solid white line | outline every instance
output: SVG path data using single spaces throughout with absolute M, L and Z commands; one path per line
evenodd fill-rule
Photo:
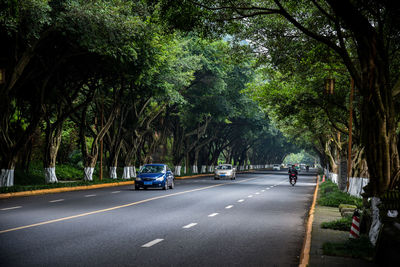
M 229 209 L 233 207 L 233 205 L 229 205 L 225 207 L 225 209 Z
M 154 240 L 149 242 L 141 246 L 141 247 L 146 248 L 148 248 L 154 245 L 163 241 L 165 239 L 156 239 Z
M 114 194 L 115 193 L 120 193 L 122 191 L 112 191 L 114 192 L 110 192 Z
M 244 202 L 244 199 L 241 199 L 236 202 Z
M 183 228 L 187 229 L 192 227 L 198 224 L 196 223 L 191 223 L 187 225 L 182 227 Z
M 85 197 L 93 197 L 97 195 L 93 194 L 91 195 L 85 195 Z
M 52 203 L 64 201 L 64 199 L 59 199 L 50 201 L 48 201 Z
M 211 213 L 213 214 L 209 214 L 208 217 L 213 217 L 218 215 L 220 213 Z
M 2 211 L 16 209 L 23 207 L 21 206 L 17 206 L 13 207 L 5 208 L 1 209 Z

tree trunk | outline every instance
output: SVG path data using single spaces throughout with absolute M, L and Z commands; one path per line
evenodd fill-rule
M 46 142 L 43 162 L 45 175 L 45 179 L 46 183 L 57 183 L 58 181 L 55 171 L 57 154 L 59 148 L 61 143 L 62 129 L 62 123 L 57 124 L 55 127 L 52 127 L 51 122 L 47 120 L 46 125 Z

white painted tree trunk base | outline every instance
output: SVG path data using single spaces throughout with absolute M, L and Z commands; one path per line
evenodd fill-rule
M 131 177 L 130 171 L 130 167 L 124 167 L 122 178 L 123 179 L 130 179 Z
M 14 169 L 1 169 L 0 178 L 0 187 L 9 187 L 14 185 Z
M 198 169 L 197 165 L 193 165 L 192 168 L 192 172 L 193 174 L 197 174 L 198 173 Z
M 371 227 L 369 233 L 369 237 L 371 244 L 373 244 L 375 246 L 377 241 L 381 226 L 382 225 L 380 221 L 379 214 L 379 210 L 378 206 L 381 202 L 379 197 L 372 197 L 371 200 L 372 222 Z
M 206 165 L 202 165 L 201 168 L 201 173 L 206 173 L 207 166 Z
M 136 168 L 135 166 L 131 166 L 130 168 L 130 172 L 131 178 L 133 178 L 137 177 Z
M 50 168 L 46 168 L 44 169 L 45 177 L 45 182 L 48 183 L 58 183 L 58 180 L 56 176 L 55 167 L 48 167 Z
M 87 181 L 93 181 L 93 176 L 94 168 L 92 167 L 85 167 L 84 170 L 84 180 Z
M 174 174 L 178 176 L 182 175 L 181 174 L 181 166 L 177 165 L 179 166 L 175 166 L 174 170 Z
M 117 179 L 117 167 L 110 167 L 109 170 L 109 174 L 111 179 Z

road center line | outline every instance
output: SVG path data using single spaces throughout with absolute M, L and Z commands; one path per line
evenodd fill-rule
M 141 246 L 144 248 L 148 248 L 154 245 L 163 241 L 165 239 L 156 239 L 154 240 L 149 242 Z
M 169 194 L 142 200 L 122 205 L 104 209 L 97 210 L 90 212 L 75 215 L 47 221 L 18 227 L 2 230 L 0 230 L 0 234 L 3 234 L 9 232 L 25 229 L 53 223 L 69 220 L 82 217 L 91 215 L 101 213 L 131 206 L 156 200 L 169 197 L 174 196 L 185 194 L 198 191 L 209 189 L 220 186 L 230 185 L 238 183 L 241 183 L 256 179 L 258 178 L 250 178 L 244 180 L 232 183 L 220 184 L 213 185 L 199 188 L 180 192 Z
M 211 213 L 213 214 L 209 214 L 208 217 L 213 217 L 218 215 L 220 213 Z
M 65 200 L 63 199 L 59 199 L 55 200 L 49 201 L 51 203 L 60 202 Z
M 196 223 L 191 223 L 187 225 L 182 227 L 183 228 L 187 229 L 192 227 L 198 224 Z
M 17 206 L 13 207 L 5 208 L 1 209 L 2 211 L 11 210 L 15 209 L 22 208 L 22 206 Z
M 233 205 L 229 205 L 225 207 L 225 209 L 229 209 L 233 207 Z

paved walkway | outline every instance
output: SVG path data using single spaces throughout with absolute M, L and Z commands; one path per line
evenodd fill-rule
M 338 208 L 336 208 L 321 206 L 316 205 L 315 210 L 312 231 L 309 266 L 312 267 L 339 267 L 337 266 L 343 267 L 347 266 L 352 267 L 359 267 L 378 266 L 370 262 L 364 260 L 342 257 L 329 256 L 323 255 L 322 250 L 322 245 L 326 242 L 343 242 L 349 238 L 349 233 L 344 231 L 339 231 L 328 229 L 322 229 L 320 226 L 322 222 L 326 222 L 335 220 L 341 218 L 341 216 Z

